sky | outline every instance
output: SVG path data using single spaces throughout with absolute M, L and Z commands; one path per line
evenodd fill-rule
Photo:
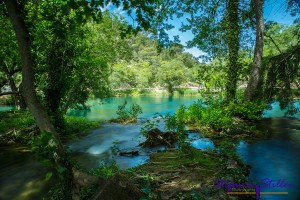
M 265 22 L 269 21 L 273 21 L 285 25 L 291 25 L 295 19 L 295 17 L 293 17 L 286 11 L 287 9 L 287 0 L 267 0 L 264 5 L 264 16 Z M 191 39 L 194 35 L 190 32 L 187 32 L 183 33 L 177 30 L 178 31 L 173 31 L 168 35 L 174 35 L 179 34 L 180 38 L 182 44 L 185 45 L 187 41 Z M 185 51 L 190 53 L 197 57 L 204 54 L 204 52 L 194 47 L 194 48 L 189 49 L 185 49 Z
M 266 0 L 264 4 L 264 16 L 265 22 L 269 21 L 273 21 L 284 25 L 291 25 L 296 18 L 297 17 L 292 17 L 288 11 L 287 13 L 287 0 Z M 190 40 L 194 37 L 191 31 L 182 32 L 180 31 L 179 30 L 181 23 L 185 21 L 184 17 L 183 19 L 176 19 L 170 22 L 176 27 L 173 29 L 168 31 L 169 37 L 173 39 L 173 36 L 179 35 L 179 38 L 181 42 L 184 46 L 186 46 L 186 42 Z M 120 8 L 114 9 L 110 3 L 107 7 L 102 10 L 106 9 L 113 10 L 113 12 L 117 13 L 122 15 L 128 20 L 129 24 L 133 24 L 133 20 L 131 18 L 124 16 L 125 12 Z M 185 51 L 190 53 L 197 57 L 206 53 L 196 48 L 185 48 Z

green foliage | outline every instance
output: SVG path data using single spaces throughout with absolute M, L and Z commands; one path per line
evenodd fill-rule
M 53 139 L 52 134 L 43 131 L 37 136 L 33 138 L 30 142 L 31 148 L 34 154 L 36 154 L 37 158 L 43 165 L 48 166 L 52 166 L 54 165 L 53 158 L 53 153 L 55 152 L 56 148 L 56 146 Z
M 91 198 L 95 193 L 97 190 L 99 186 L 96 184 L 93 185 L 85 187 L 82 187 L 80 190 L 80 194 L 81 200 L 87 200 L 91 199 Z
M 280 101 L 282 108 L 289 108 L 289 104 L 292 104 L 293 99 L 298 96 L 297 89 L 299 90 L 300 64 L 300 58 L 299 54 L 300 46 L 300 23 L 296 23 L 290 26 L 284 26 L 280 24 L 274 23 L 268 23 L 266 26 L 264 53 L 264 60 L 263 64 L 264 68 L 264 80 L 262 86 L 263 92 L 262 96 L 268 101 L 271 101 L 275 99 Z
M 66 124 L 64 129 L 61 134 L 62 138 L 68 140 L 72 139 L 77 138 L 79 134 L 93 128 L 99 127 L 99 122 L 95 122 L 89 121 L 83 117 L 76 117 L 68 116 L 64 116 L 65 122 Z
M 163 120 L 163 116 L 158 114 L 157 112 L 151 119 L 147 119 L 144 123 L 140 131 L 141 134 L 146 137 L 148 132 L 153 129 L 156 128 L 158 128 L 160 124 Z
M 21 129 L 25 129 L 34 125 L 35 123 L 35 121 L 32 115 L 27 111 L 23 111 L 13 110 L 14 111 L 1 112 L 0 117 L 0 133 L 5 133 L 10 130 L 14 129 L 17 130 Z
M 123 104 L 119 105 L 117 110 L 116 113 L 118 116 L 119 117 L 115 120 L 111 120 L 113 121 L 122 122 L 120 123 L 136 122 L 138 115 L 143 113 L 142 110 L 142 108 L 137 104 L 132 104 L 130 108 L 128 109 L 126 108 L 127 104 L 127 101 L 124 101 Z
M 52 187 L 51 188 L 48 193 L 48 198 L 51 200 L 57 200 L 66 199 L 64 200 L 72 199 L 71 197 L 71 193 L 65 190 L 64 186 L 62 184 L 58 183 L 56 184 Z
M 128 112 L 130 117 L 135 118 L 137 118 L 139 114 L 140 114 L 144 113 L 142 112 L 142 108 L 137 104 L 133 104 L 129 110 Z
M 120 171 L 120 170 L 116 163 L 114 162 L 110 163 L 112 164 L 107 165 L 103 164 L 99 167 L 95 169 L 94 169 L 90 172 L 94 175 L 96 175 L 106 177 L 112 177 L 116 172 Z
M 179 109 L 178 114 L 179 115 L 172 115 L 168 114 L 164 116 L 157 113 L 156 113 L 154 117 L 150 119 L 148 119 L 144 122 L 140 132 L 143 136 L 147 137 L 148 132 L 152 130 L 153 129 L 158 129 L 164 132 L 169 132 L 176 133 L 176 137 L 177 143 L 179 146 L 183 143 L 184 143 L 187 137 L 185 125 L 183 118 L 183 113 L 181 109 Z M 184 108 L 184 106 L 181 107 Z
M 243 119 L 252 120 L 257 120 L 261 119 L 261 116 L 263 111 L 266 107 L 267 106 L 263 103 L 259 102 L 252 102 L 248 101 L 240 103 L 236 103 L 231 101 L 225 108 L 224 106 L 224 110 L 227 115 L 239 117 Z
M 15 105 L 15 103 L 12 97 L 7 97 L 9 98 L 5 98 L 5 105 Z
M 130 48 L 132 55 L 130 61 L 123 61 L 117 62 L 112 65 L 112 72 L 110 79 L 112 88 L 117 89 L 126 89 L 135 88 L 139 89 L 157 87 L 163 87 L 167 89 L 169 93 L 173 93 L 174 88 L 182 85 L 188 82 L 195 82 L 197 78 L 197 70 L 199 67 L 199 61 L 194 58 L 191 54 L 184 52 L 182 46 L 179 44 L 174 44 L 170 47 L 161 49 L 161 51 L 158 50 L 158 41 L 153 39 L 149 39 L 145 34 L 138 34 L 137 36 L 129 38 Z
M 207 126 L 217 130 L 221 130 L 226 129 L 231 127 L 232 121 L 231 117 L 227 115 L 224 111 L 221 103 L 217 101 L 208 101 L 204 102 L 202 101 L 198 101 L 189 106 L 186 110 L 185 115 L 186 122 L 191 123 L 193 123 L 200 126 Z

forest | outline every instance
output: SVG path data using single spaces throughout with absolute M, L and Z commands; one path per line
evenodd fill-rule
M 71 199 L 76 200 L 95 199 L 192 199 L 287 199 L 296 200 L 300 198 L 299 168 L 300 144 L 300 53 L 300 0 L 203 0 L 197 1 L 179 0 L 111 0 L 0 0 L 0 161 L 0 199 Z M 280 23 L 281 18 L 289 19 L 284 23 Z M 196 49 L 201 54 L 196 54 L 190 49 Z

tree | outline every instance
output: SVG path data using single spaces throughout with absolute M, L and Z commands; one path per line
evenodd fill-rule
M 238 0 L 225 0 L 197 1 L 194 2 L 186 0 L 188 1 L 181 2 L 175 6 L 177 11 L 173 12 L 179 16 L 187 16 L 186 22 L 181 26 L 181 30 L 184 31 L 191 30 L 195 37 L 187 43 L 189 47 L 195 46 L 207 53 L 206 57 L 210 60 L 219 58 L 221 59 L 226 58 L 226 64 L 223 69 L 226 74 L 226 100 L 234 100 L 236 92 L 241 66 L 239 62 L 240 58 L 240 49 L 246 46 L 244 43 L 240 45 L 240 40 L 244 39 L 249 33 L 248 31 L 250 24 L 251 12 L 249 10 L 250 5 L 248 1 Z
M 1 26 L 0 35 L 1 33 L 0 44 L 1 47 L 0 52 L 0 63 L 2 74 L 0 71 L 0 88 L 4 87 L 5 85 L 9 86 L 11 91 L 4 93 L 0 93 L 0 95 L 5 95 L 7 94 L 12 95 L 17 109 L 24 109 L 26 106 L 22 96 L 19 91 L 18 86 L 19 82 L 18 75 L 21 70 L 19 60 L 20 60 L 17 51 L 16 52 L 17 46 L 15 36 L 13 29 L 9 21 L 9 17 L 5 15 L 4 9 L 0 9 L 0 28 Z
M 26 106 L 23 98 L 21 94 L 20 94 L 15 82 L 12 76 L 13 74 L 9 69 L 6 63 L 2 61 L 2 69 L 4 73 L 6 78 L 6 82 L 7 82 L 11 90 L 12 95 L 15 103 L 15 105 L 18 110 L 22 110 L 26 108 Z
M 64 120 L 63 116 L 66 112 L 68 108 L 86 108 L 85 103 L 88 98 L 92 97 L 101 99 L 109 96 L 110 92 L 108 77 L 110 73 L 110 65 L 117 61 L 127 56 L 130 52 L 126 51 L 128 45 L 125 39 L 121 37 L 122 29 L 126 28 L 127 24 L 116 16 L 106 12 L 102 14 L 101 23 L 93 19 L 87 19 L 79 23 L 77 18 L 83 13 L 72 11 L 67 14 L 63 14 L 66 9 L 63 1 L 56 3 L 44 2 L 31 11 L 31 15 L 38 15 L 34 18 L 35 22 L 32 28 L 33 47 L 35 54 L 36 68 L 39 73 L 36 74 L 38 88 L 42 93 L 43 101 L 52 120 L 56 128 L 64 129 Z M 56 12 L 48 12 L 49 9 L 56 10 Z
M 239 56 L 239 39 L 240 35 L 239 18 L 238 10 L 239 4 L 239 0 L 230 0 L 228 1 L 227 10 L 228 14 L 227 21 L 228 24 L 226 30 L 226 41 L 228 48 L 228 60 L 227 73 L 226 94 L 226 98 L 227 100 L 231 100 L 235 99 L 237 84 L 239 68 L 239 62 L 238 64 Z
M 298 52 L 300 48 L 299 38 L 300 32 L 300 25 L 299 23 L 286 27 L 282 25 L 274 23 L 270 23 L 266 25 L 265 38 L 264 54 L 263 63 L 263 78 L 263 96 L 266 100 L 271 101 L 275 99 L 280 101 L 282 109 L 288 106 L 293 110 L 294 108 L 288 105 L 293 105 L 293 100 L 295 96 L 299 95 L 298 93 L 300 86 L 300 79 L 299 81 L 300 73 L 300 58 Z
M 61 186 L 65 188 L 67 193 L 73 191 L 73 199 L 79 199 L 79 190 L 76 186 L 74 190 L 73 184 L 76 178 L 74 173 L 75 169 L 66 155 L 64 147 L 60 140 L 60 137 L 52 123 L 49 116 L 37 95 L 35 84 L 34 59 L 32 52 L 32 45 L 30 39 L 30 25 L 26 19 L 25 5 L 15 0 L 2 0 L 5 6 L 14 30 L 16 34 L 22 69 L 22 77 L 21 92 L 28 107 L 30 112 L 32 113 L 40 130 L 50 137 L 49 138 L 48 146 L 53 150 L 52 159 L 55 161 L 57 172 L 64 176 L 64 180 Z M 65 8 L 61 14 L 67 16 L 74 10 L 78 11 L 77 19 L 81 22 L 85 20 L 84 18 L 99 12 L 99 7 L 102 2 L 94 1 L 80 1 L 54 2 L 50 1 L 53 5 L 57 3 L 62 3 Z M 145 27 L 149 26 L 148 19 L 150 19 L 146 13 L 154 13 L 155 7 L 147 2 L 139 3 L 135 1 L 130 1 L 125 3 L 124 4 L 124 9 L 130 11 L 136 8 L 141 8 L 136 11 L 137 15 L 137 20 Z M 60 23 L 55 23 L 56 18 L 54 18 L 52 22 L 57 25 L 64 25 Z M 51 68 L 57 75 L 60 75 L 56 69 Z M 118 6 L 120 5 L 120 1 L 113 1 Z M 45 10 L 45 12 L 53 12 L 53 10 Z M 66 198 L 71 198 L 67 194 Z M 60 28 L 55 26 L 58 30 Z
M 174 87 L 179 85 L 185 81 L 186 81 L 186 78 L 185 73 L 186 75 L 184 64 L 182 61 L 173 59 L 175 60 L 169 61 L 163 61 L 161 66 L 159 69 L 158 74 L 158 78 L 161 84 L 165 87 L 166 87 L 168 92 L 170 96 L 172 96 L 174 91 Z
M 245 91 L 244 97 L 246 101 L 250 101 L 258 97 L 259 93 L 260 85 L 261 81 L 262 63 L 263 50 L 264 42 L 264 29 L 263 8 L 263 0 L 254 0 L 254 6 L 256 22 L 256 40 L 254 54 L 252 70 L 251 72 L 249 81 L 247 87 Z

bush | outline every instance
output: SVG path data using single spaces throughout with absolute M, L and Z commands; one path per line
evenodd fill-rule
M 1 112 L 0 119 L 0 133 L 5 133 L 10 130 L 15 129 L 15 130 L 27 128 L 34 125 L 35 123 L 34 117 L 27 111 L 22 111 L 15 110 L 11 111 Z
M 66 123 L 65 130 L 66 134 L 77 133 L 79 133 L 87 130 L 92 128 L 99 127 L 99 122 L 95 122 L 89 121 L 83 117 L 77 117 L 69 116 L 65 116 L 65 125 Z
M 250 120 L 259 120 L 261 117 L 262 113 L 266 106 L 267 105 L 263 103 L 246 101 L 247 102 L 238 103 L 230 102 L 224 109 L 225 113 L 232 116 L 239 117 L 243 119 Z
M 217 130 L 230 128 L 232 123 L 232 118 L 224 113 L 221 102 L 216 101 L 208 101 L 206 102 L 200 101 L 194 103 L 187 108 L 185 112 L 185 120 L 187 123 L 191 123 L 202 126 L 207 126 Z
M 59 132 L 63 141 L 64 142 L 76 139 L 81 136 L 89 130 L 93 128 L 99 127 L 99 122 L 95 122 L 89 121 L 83 117 L 65 116 L 64 115 L 65 124 L 64 128 Z
M 142 108 L 137 104 L 133 104 L 128 110 L 126 107 L 127 105 L 127 101 L 124 101 L 124 103 L 118 106 L 118 110 L 116 112 L 117 116 L 118 115 L 117 119 L 110 120 L 113 122 L 128 123 L 132 122 L 136 122 L 137 120 L 138 115 L 143 113 L 142 110 Z
M 105 165 L 103 162 L 98 168 L 91 170 L 91 173 L 94 175 L 105 177 L 111 177 L 120 170 L 116 163 L 114 162 L 110 163 L 109 165 Z

